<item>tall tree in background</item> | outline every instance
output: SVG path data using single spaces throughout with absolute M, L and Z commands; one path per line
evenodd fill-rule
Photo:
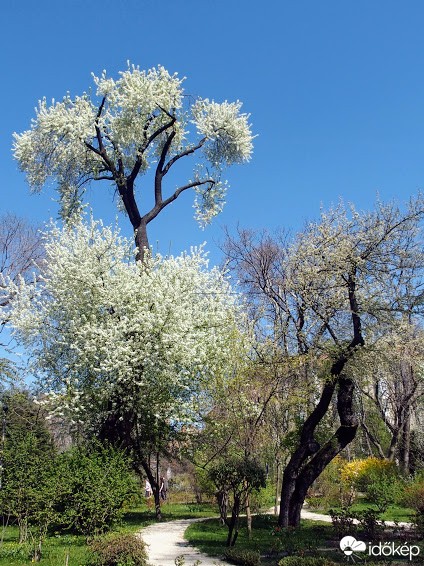
M 0 217 L 0 334 L 3 330 L 8 320 L 8 308 L 10 301 L 10 291 L 8 285 L 9 280 L 17 283 L 21 277 L 29 283 L 33 279 L 36 269 L 36 262 L 40 262 L 43 256 L 42 238 L 38 228 L 29 224 L 26 220 L 8 212 Z M 0 379 L 5 380 L 15 379 L 17 375 L 15 365 L 9 357 L 1 356 L 0 361 Z M 7 332 L 3 332 L 0 347 L 4 348 L 4 351 L 10 353 L 11 339 Z
M 411 427 L 418 416 L 417 409 L 424 394 L 424 374 L 423 370 L 424 340 L 422 329 L 404 320 L 390 332 L 381 337 L 372 348 L 367 349 L 359 356 L 353 367 L 355 378 L 366 397 L 370 400 L 380 418 L 377 423 L 372 419 L 367 419 L 364 414 L 361 420 L 361 425 L 368 439 L 379 455 L 390 460 L 397 460 L 402 471 L 408 476 L 410 469 Z M 388 438 L 386 443 L 379 433 L 379 427 L 374 425 L 381 424 Z M 364 402 L 363 414 L 366 406 Z
M 30 130 L 15 136 L 14 153 L 33 191 L 38 192 L 50 177 L 57 181 L 60 197 L 62 218 L 68 219 L 80 211 L 82 195 L 90 181 L 108 180 L 112 183 L 117 194 L 119 208 L 125 210 L 133 227 L 138 253 L 137 259 L 143 259 L 144 248 L 149 248 L 147 225 L 185 190 L 194 189 L 196 193 L 195 205 L 197 219 L 205 224 L 223 208 L 227 184 L 222 178 L 223 167 L 249 160 L 252 152 L 252 135 L 247 114 L 240 113 L 241 103 L 216 102 L 200 98 L 193 102 L 183 94 L 182 79 L 161 67 L 143 71 L 134 66 L 128 66 L 117 81 L 107 77 L 105 70 L 100 77 L 93 76 L 97 91 L 94 100 L 88 93 L 72 98 L 67 94 L 61 103 L 53 101 L 49 106 L 44 98 L 40 103 Z M 165 190 L 164 178 L 181 159 L 195 154 L 197 158 L 191 178 L 174 188 Z M 140 209 L 140 199 L 136 192 L 136 182 L 150 167 L 154 170 L 150 199 L 144 190 L 142 201 L 145 209 Z M 194 125 L 195 133 L 188 131 Z
M 348 209 L 341 205 L 321 216 L 320 222 L 311 223 L 294 239 L 283 238 L 277 240 L 264 236 L 256 242 L 253 234 L 243 232 L 239 239 L 228 241 L 227 251 L 243 285 L 253 299 L 253 314 L 261 316 L 259 330 L 278 343 L 282 356 L 299 357 L 299 382 L 316 383 L 315 407 L 303 416 L 296 444 L 284 471 L 279 520 L 280 526 L 298 526 L 300 513 L 308 488 L 333 458 L 354 439 L 359 422 L 353 401 L 355 384 L 348 364 L 368 340 L 372 341 L 387 333 L 407 314 L 413 317 L 420 309 L 422 294 L 423 255 L 420 223 L 424 214 L 424 201 L 421 196 L 411 200 L 405 213 L 394 205 L 378 204 L 374 212 L 360 214 L 352 206 Z M 317 433 L 331 406 L 335 396 L 339 425 L 326 440 L 319 442 Z

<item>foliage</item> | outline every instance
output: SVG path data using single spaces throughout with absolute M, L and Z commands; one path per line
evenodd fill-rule
M 141 537 L 134 534 L 128 534 L 114 533 L 95 540 L 90 544 L 90 548 L 95 556 L 92 566 L 148 566 L 146 547 Z
M 333 527 L 338 536 L 342 537 L 354 531 L 354 522 L 355 518 L 353 513 L 350 508 L 345 508 L 337 510 L 330 510 L 329 513 L 331 517 Z
M 323 471 L 310 488 L 307 500 L 308 505 L 313 508 L 327 509 L 331 507 L 345 507 L 350 506 L 353 502 L 355 495 L 354 489 L 350 483 L 346 481 L 344 469 L 347 464 L 345 460 L 339 456 L 336 456 Z
M 351 489 L 365 492 L 367 499 L 371 502 L 376 505 L 380 513 L 384 513 L 388 507 L 398 501 L 403 489 L 402 483 L 399 479 L 395 463 L 390 461 L 373 457 L 367 457 L 369 458 L 353 460 L 344 464 L 341 468 L 340 472 L 342 482 Z
M 248 493 L 254 490 L 258 491 L 266 485 L 265 478 L 265 470 L 253 460 L 248 458 L 241 459 L 225 460 L 216 464 L 210 468 L 208 474 L 210 478 L 214 483 L 218 489 L 230 489 L 233 494 L 237 494 Z
M 236 315 L 240 314 L 228 281 L 218 269 L 208 270 L 205 254 L 200 250 L 175 258 L 151 257 L 146 264 L 129 263 L 132 245 L 116 232 L 96 222 L 62 230 L 54 227 L 47 236 L 46 247 L 47 261 L 42 273 L 42 280 L 35 290 L 23 284 L 14 289 L 16 295 L 11 318 L 17 335 L 32 353 L 37 371 L 41 378 L 45 389 L 50 389 L 59 414 L 67 414 L 76 422 L 100 412 L 103 419 L 109 400 L 118 405 L 121 412 L 136 412 L 141 419 L 145 413 L 159 420 L 188 420 L 193 414 L 194 404 L 201 389 L 214 382 L 231 360 L 236 337 Z
M 380 511 L 375 511 L 372 507 L 364 510 L 353 514 L 354 518 L 358 521 L 360 528 L 364 534 L 365 537 L 370 540 L 376 540 L 384 531 L 385 526 L 384 521 L 380 521 L 379 518 Z
M 182 88 L 183 79 L 160 66 L 145 71 L 129 64 L 117 80 L 107 77 L 105 70 L 100 77 L 93 76 L 96 89 L 94 97 L 87 93 L 73 98 L 68 94 L 59 102 L 54 101 L 49 105 L 45 99 L 40 101 L 30 130 L 15 135 L 14 154 L 34 191 L 39 191 L 50 178 L 57 180 L 62 207 L 62 216 L 68 218 L 80 210 L 82 193 L 91 181 L 106 180 L 114 182 L 118 189 L 120 207 L 126 210 L 135 229 L 142 217 L 135 204 L 134 185 L 136 178 L 146 173 L 151 165 L 155 164 L 155 207 L 144 216 L 145 223 L 152 219 L 184 190 L 192 188 L 196 190 L 196 217 L 202 223 L 207 222 L 223 208 L 227 183 L 221 180 L 222 167 L 249 160 L 252 152 L 252 135 L 247 114 L 241 113 L 241 102 L 216 102 L 200 98 L 190 103 Z M 177 161 L 192 154 L 201 155 L 193 168 L 192 178 L 167 198 L 162 195 L 162 179 Z
M 365 490 L 367 486 L 372 480 L 374 478 L 380 476 L 392 476 L 396 474 L 396 465 L 392 462 L 384 459 L 373 457 L 369 457 L 365 459 L 357 459 L 344 463 L 341 468 L 341 478 L 343 482 L 354 487 L 359 490 Z
M 14 517 L 18 523 L 20 532 L 19 537 L 21 543 L 28 539 L 28 527 L 32 528 L 32 535 L 36 537 L 40 546 L 46 535 L 48 527 L 54 520 L 55 514 L 53 509 L 57 488 L 54 465 L 56 455 L 51 436 L 46 426 L 45 417 L 39 406 L 34 403 L 26 392 L 12 390 L 3 396 L 3 402 L 8 409 L 5 415 L 5 437 L 2 449 L 2 460 L 0 500 L 1 508 L 4 515 Z
M 424 478 L 422 473 L 411 482 L 405 486 L 403 497 L 404 503 L 415 510 L 415 516 L 413 516 L 412 521 L 415 527 L 416 532 L 420 538 L 424 538 Z
M 76 447 L 60 455 L 57 461 L 57 473 L 63 486 L 58 508 L 60 518 L 65 526 L 72 526 L 77 532 L 90 536 L 101 533 L 109 529 L 121 519 L 130 502 L 131 498 L 137 489 L 137 485 L 130 470 L 130 463 L 123 453 L 110 447 L 103 447 L 99 444 Z
M 252 550 L 248 550 L 232 548 L 227 548 L 224 553 L 224 557 L 232 564 L 244 566 L 259 566 L 261 563 L 260 553 Z
M 420 513 L 424 513 L 424 476 L 421 474 L 415 478 L 405 486 L 403 498 L 403 502 L 410 507 Z

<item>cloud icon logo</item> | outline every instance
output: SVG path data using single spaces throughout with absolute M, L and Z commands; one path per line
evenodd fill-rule
M 353 536 L 344 536 L 340 541 L 340 547 L 344 554 L 348 556 L 352 555 L 353 553 L 358 551 L 363 552 L 366 550 L 366 542 L 356 540 Z

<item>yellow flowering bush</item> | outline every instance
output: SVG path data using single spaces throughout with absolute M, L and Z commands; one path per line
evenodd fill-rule
M 394 462 L 374 457 L 369 457 L 365 459 L 358 459 L 346 462 L 342 465 L 340 471 L 341 481 L 347 486 L 360 490 L 365 490 L 368 484 L 371 481 L 378 477 L 384 477 L 396 475 L 396 467 Z

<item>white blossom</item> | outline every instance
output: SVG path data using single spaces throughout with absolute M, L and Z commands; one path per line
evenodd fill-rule
M 225 183 L 221 178 L 223 166 L 249 161 L 252 151 L 252 135 L 248 114 L 241 113 L 241 102 L 223 103 L 200 99 L 190 105 L 183 89 L 183 80 L 176 73 L 170 74 L 162 65 L 145 71 L 136 66 L 128 64 L 128 68 L 115 79 L 108 77 L 104 70 L 99 77 L 93 74 L 95 93 L 72 97 L 68 93 L 61 102 L 41 100 L 30 129 L 20 134 L 14 134 L 14 154 L 33 191 L 40 191 L 49 179 L 57 183 L 63 218 L 73 217 L 81 212 L 81 202 L 86 185 L 95 180 L 110 180 L 121 197 L 116 200 L 121 207 L 123 194 L 133 194 L 134 182 L 147 172 L 152 163 L 161 174 L 155 178 L 155 203 L 165 207 L 186 188 L 197 188 L 202 194 L 202 199 L 196 198 L 196 215 L 201 223 L 207 222 L 222 209 Z M 192 169 L 196 172 L 200 163 L 204 165 L 204 177 L 197 177 L 195 185 L 180 184 L 172 195 L 162 194 L 162 179 L 179 159 L 194 155 L 199 157 Z M 190 123 L 195 124 L 195 131 L 190 131 Z M 160 182 L 160 198 L 157 196 Z
M 95 221 L 62 229 L 53 225 L 46 236 L 46 263 L 41 268 L 40 282 L 34 287 L 21 280 L 18 284 L 11 283 L 13 299 L 10 316 L 16 338 L 28 348 L 45 390 L 53 392 L 50 398 L 58 410 L 78 415 L 78 419 L 91 407 L 102 407 L 108 399 L 118 396 L 122 404 L 132 406 L 136 402 L 143 410 L 160 414 L 162 418 L 182 419 L 193 413 L 197 397 L 204 394 L 217 377 L 228 372 L 235 355 L 235 345 L 238 341 L 238 321 L 241 315 L 236 296 L 224 274 L 218 268 L 210 269 L 203 249 L 193 249 L 190 253 L 175 257 L 150 257 L 144 264 L 132 262 L 133 246 L 116 231 Z

